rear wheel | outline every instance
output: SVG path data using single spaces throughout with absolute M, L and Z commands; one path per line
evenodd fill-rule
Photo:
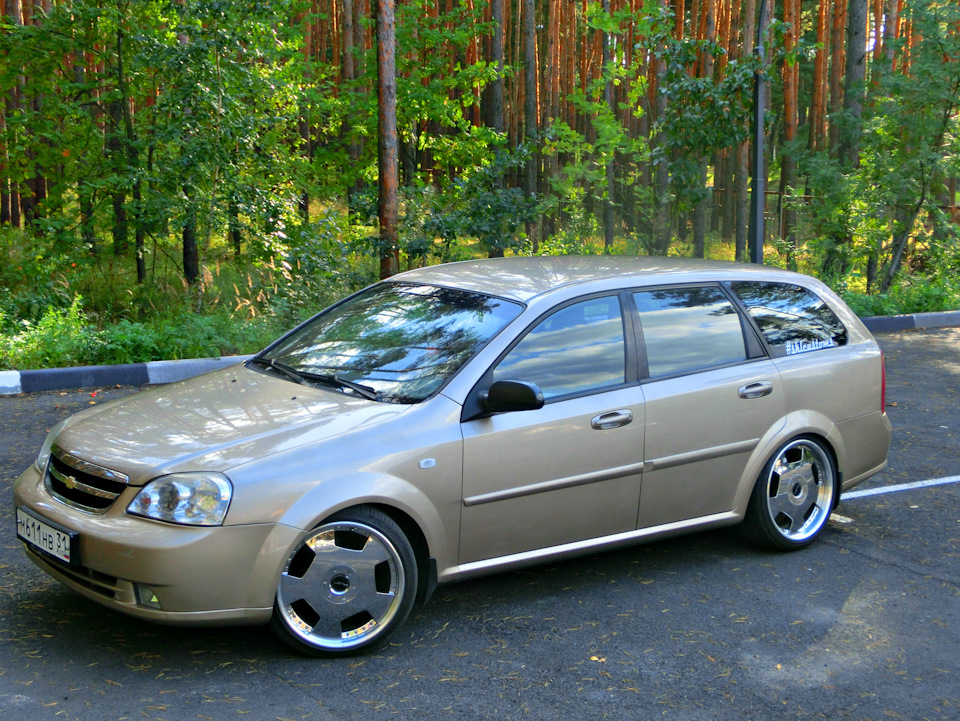
M 416 558 L 411 545 L 397 524 L 383 512 L 371 507 L 358 507 L 335 515 L 307 534 L 290 555 L 281 576 L 276 593 L 272 626 L 283 640 L 298 650 L 312 655 L 329 656 L 347 655 L 380 643 L 407 619 L 416 596 L 418 580 Z
M 752 494 L 745 521 L 746 530 L 752 540 L 762 545 L 784 550 L 793 550 L 810 544 L 825 526 L 831 513 L 836 489 L 836 472 L 831 454 L 822 442 L 812 437 L 799 437 L 783 445 L 767 464 L 757 481 Z

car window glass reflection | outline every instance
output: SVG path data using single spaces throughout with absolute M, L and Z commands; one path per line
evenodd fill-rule
M 381 394 L 382 399 L 399 402 L 418 402 L 433 394 L 472 356 L 522 310 L 520 304 L 480 294 L 423 285 L 384 284 L 368 289 L 318 317 L 269 352 L 266 357 L 302 372 L 332 375 L 369 386 Z
M 510 352 L 494 370 L 494 380 L 510 379 L 534 382 L 539 386 L 546 399 L 622 384 L 625 379 L 625 351 L 623 325 L 619 301 L 616 297 L 604 297 L 581 302 L 565 307 L 549 316 L 532 329 Z
M 702 287 L 637 292 L 633 295 L 640 315 L 650 377 L 660 377 L 738 362 L 746 359 L 744 340 L 738 314 L 721 290 L 715 287 Z
M 770 345 L 781 354 L 790 355 L 847 344 L 846 329 L 825 302 L 811 292 L 798 286 L 779 283 L 736 282 L 731 284 L 733 291 L 739 295 Z

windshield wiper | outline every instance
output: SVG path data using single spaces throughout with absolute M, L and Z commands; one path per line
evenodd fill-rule
M 305 372 L 298 372 L 304 379 L 333 385 L 342 389 L 349 389 L 367 399 L 375 401 L 381 401 L 381 394 L 371 387 L 330 374 L 321 374 L 303 371 Z
M 253 358 L 250 362 L 259 366 L 270 369 L 285 375 L 289 379 L 301 385 L 307 381 L 327 384 L 342 389 L 348 389 L 369 400 L 380 401 L 381 397 L 379 392 L 368 386 L 330 374 L 322 374 L 303 371 L 299 371 L 287 365 L 271 359 L 261 358 Z
M 290 380 L 299 384 L 303 384 L 304 378 L 302 375 L 290 367 L 272 360 L 258 357 L 256 357 L 250 360 L 250 363 L 273 370 L 285 376 Z

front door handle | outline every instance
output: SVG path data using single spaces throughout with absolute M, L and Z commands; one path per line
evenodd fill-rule
M 627 425 L 633 421 L 633 415 L 631 411 L 624 409 L 605 413 L 595 416 L 591 422 L 591 427 L 596 430 L 605 430 L 617 428 Z
M 763 381 L 748 384 L 740 387 L 738 393 L 739 397 L 743 399 L 751 399 L 760 398 L 771 394 L 773 390 L 773 386 L 771 382 Z

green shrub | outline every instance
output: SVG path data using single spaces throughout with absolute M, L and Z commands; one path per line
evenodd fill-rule
M 76 364 L 96 353 L 95 348 L 98 342 L 97 334 L 86 325 L 82 310 L 82 298 L 77 294 L 67 309 L 49 306 L 36 323 L 26 320 L 21 321 L 21 331 L 2 338 L 0 349 L 0 367 L 35 368 L 56 367 Z
M 885 294 L 870 295 L 847 290 L 841 294 L 850 307 L 859 315 L 863 317 L 946 311 L 960 309 L 960 287 L 942 279 L 934 280 L 906 276 Z
M 0 368 L 28 369 L 85 365 L 120 364 L 169 359 L 178 359 L 254 353 L 281 334 L 286 328 L 278 317 L 264 316 L 251 319 L 235 317 L 225 310 L 203 315 L 189 313 L 167 316 L 143 322 L 124 319 L 99 329 L 87 321 L 83 314 L 81 296 L 76 296 L 68 309 L 48 308 L 38 323 L 32 324 L 25 320 L 22 332 L 7 336 L 0 336 Z

